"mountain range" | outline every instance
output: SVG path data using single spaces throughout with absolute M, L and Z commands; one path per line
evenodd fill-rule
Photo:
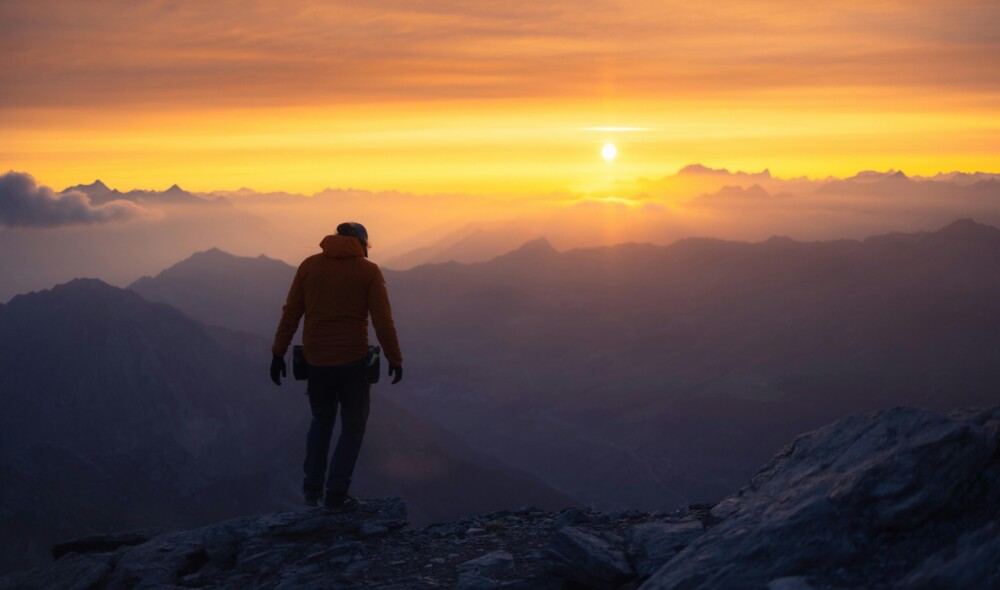
M 848 178 L 778 178 L 766 170 L 756 173 L 734 172 L 694 164 L 661 179 L 617 183 L 611 192 L 577 196 L 558 211 L 529 213 L 489 224 L 476 220 L 451 226 L 450 230 L 424 239 L 421 245 L 385 259 L 383 264 L 392 269 L 409 269 L 424 264 L 454 261 L 462 263 L 483 262 L 507 252 L 525 242 L 543 235 L 555 245 L 567 248 L 598 245 L 630 241 L 666 244 L 682 237 L 707 234 L 742 240 L 758 240 L 782 232 L 808 240 L 866 236 L 893 228 L 931 228 L 960 216 L 974 215 L 982 221 L 1000 225 L 1000 175 L 986 173 L 909 176 L 900 171 L 864 171 Z
M 1000 229 L 961 219 L 934 232 L 882 234 L 862 240 L 804 242 L 778 237 L 756 243 L 687 238 L 668 246 L 638 244 L 558 251 L 543 239 L 484 263 L 430 265 L 386 274 L 408 368 L 406 387 L 387 390 L 387 395 L 417 415 L 454 433 L 464 443 L 596 507 L 668 508 L 719 497 L 748 476 L 783 439 L 849 413 L 906 404 L 941 410 L 958 406 L 997 403 L 1000 372 Z M 167 301 L 202 318 L 219 317 L 271 291 L 270 302 L 241 312 L 246 318 L 276 317 L 285 288 L 277 271 L 253 293 L 251 271 L 237 282 L 229 270 L 251 262 L 218 254 L 197 256 L 136 285 L 148 299 Z M 177 275 L 198 288 L 179 299 L 171 276 Z M 252 331 L 251 323 L 234 321 L 226 327 Z M 208 258 L 216 265 L 195 271 Z
M 228 201 L 223 197 L 204 198 L 180 188 L 176 183 L 162 191 L 136 189 L 124 192 L 109 187 L 99 179 L 89 184 L 81 184 L 65 188 L 60 192 L 65 194 L 74 191 L 83 192 L 93 204 L 101 204 L 120 199 L 142 204 L 205 205 L 228 205 Z
M 26 172 L 8 173 L 24 180 L 5 206 L 5 219 L 21 219 L 10 203 L 21 202 L 34 214 L 32 227 L 2 227 L 0 235 L 0 301 L 82 276 L 96 277 L 121 287 L 197 252 L 215 247 L 233 254 L 296 262 L 314 251 L 317 242 L 343 221 L 363 221 L 375 239 L 372 257 L 386 269 L 404 270 L 430 263 L 487 261 L 543 236 L 561 251 L 633 242 L 667 245 L 686 237 L 702 236 L 756 242 L 774 235 L 786 235 L 802 241 L 856 239 L 887 232 L 929 230 L 961 217 L 972 217 L 985 224 L 1000 225 L 1000 175 L 985 172 L 908 176 L 896 170 L 862 172 L 848 178 L 782 178 L 767 172 L 743 173 L 692 165 L 660 178 L 614 181 L 592 191 L 565 191 L 525 195 L 430 194 L 338 188 L 307 194 L 248 190 L 196 192 L 173 185 L 166 190 L 117 189 L 99 180 L 55 190 L 39 183 Z

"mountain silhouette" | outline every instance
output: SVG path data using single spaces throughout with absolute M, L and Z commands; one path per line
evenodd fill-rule
M 966 242 L 978 241 L 985 242 L 996 243 L 1000 242 L 1000 228 L 996 228 L 988 225 L 977 223 L 972 219 L 960 219 L 944 227 L 940 230 L 931 234 L 934 238 L 945 241 Z
M 692 237 L 665 247 L 639 244 L 555 252 L 540 242 L 485 263 L 432 265 L 386 274 L 399 331 L 410 363 L 421 368 L 404 393 L 386 392 L 413 412 L 452 431 L 466 443 L 597 506 L 667 508 L 722 495 L 746 478 L 784 439 L 847 414 L 903 404 L 945 411 L 959 405 L 996 404 L 1000 381 L 1000 277 L 995 270 L 1000 251 L 995 228 L 964 219 L 936 231 L 827 242 L 802 242 L 780 237 L 753 244 Z M 193 311 L 218 299 L 235 301 L 259 296 L 247 292 L 254 271 L 247 269 L 245 281 L 205 275 L 175 306 Z M 274 300 L 247 316 L 275 315 L 287 287 L 282 284 Z M 235 320 L 228 328 L 249 330 Z
M 930 199 L 948 199 L 955 201 L 962 199 L 971 204 L 986 198 L 995 197 L 999 185 L 994 178 L 986 178 L 967 184 L 958 184 L 947 181 L 934 181 L 910 178 L 904 173 L 891 170 L 885 173 L 864 172 L 850 178 L 841 180 L 832 180 L 823 184 L 816 189 L 816 195 L 851 196 L 871 196 L 887 198 Z
M 150 301 L 167 303 L 183 309 L 190 316 L 206 324 L 226 326 L 263 335 L 273 335 L 289 287 L 296 269 L 283 262 L 262 256 L 255 258 L 237 257 L 215 248 L 193 255 L 152 277 L 142 277 L 127 287 Z
M 720 495 L 766 458 L 767 448 L 800 431 L 853 412 L 906 404 L 946 410 L 958 405 L 996 403 L 1000 377 L 1000 278 L 995 271 L 1000 245 L 980 238 L 998 230 L 962 223 L 915 238 L 904 247 L 887 247 L 879 240 L 803 243 L 785 238 L 750 244 L 708 240 L 684 240 L 668 247 L 635 245 L 567 251 L 530 266 L 501 259 L 480 265 L 424 267 L 388 276 L 393 290 L 400 294 L 397 310 L 401 333 L 419 335 L 422 345 L 415 358 L 440 384 L 399 399 L 409 407 L 459 433 L 477 447 L 549 479 L 583 499 L 625 505 L 669 508 L 668 497 L 678 504 Z M 475 370 L 487 375 L 475 380 L 475 394 L 451 395 L 462 377 Z M 505 432 L 522 433 L 513 444 Z
M 504 254 L 518 247 L 522 244 L 539 240 L 537 230 L 530 227 L 522 227 L 517 223 L 512 223 L 500 228 L 487 229 L 476 227 L 462 229 L 433 242 L 428 245 L 384 261 L 383 267 L 395 269 L 408 269 L 419 265 L 451 262 L 470 263 L 488 260 Z
M 92 184 L 84 184 L 68 187 L 61 191 L 63 193 L 74 191 L 83 192 L 92 198 L 96 197 L 100 197 L 112 192 L 116 192 L 118 191 L 113 191 L 103 182 L 100 179 L 96 179 Z
M 65 188 L 62 192 L 78 191 L 86 194 L 92 203 L 101 204 L 120 199 L 147 204 L 228 204 L 227 200 L 220 198 L 210 200 L 204 199 L 182 189 L 176 183 L 164 191 L 154 191 L 137 189 L 124 192 L 110 188 L 99 179 L 90 184 L 83 184 Z
M 680 169 L 677 174 L 678 176 L 693 175 L 706 175 L 728 177 L 743 177 L 752 178 L 771 179 L 770 171 L 766 169 L 758 173 L 732 172 L 726 169 L 715 169 L 699 164 L 690 164 Z
M 6 571 L 38 562 L 54 538 L 112 528 L 191 526 L 241 514 L 296 507 L 300 502 L 301 463 L 309 412 L 302 384 L 291 381 L 276 389 L 266 376 L 267 345 L 254 336 L 207 327 L 168 305 L 148 302 L 135 293 L 89 279 L 80 279 L 49 290 L 18 296 L 0 308 L 0 496 L 0 568 Z M 556 506 L 571 503 L 570 498 L 467 448 L 452 436 L 379 395 L 374 391 L 371 418 L 356 476 L 359 495 L 394 493 L 407 497 L 414 520 L 422 522 L 526 503 Z M 244 355 L 256 343 L 259 347 L 254 358 Z
M 508 253 L 502 255 L 493 260 L 503 260 L 507 263 L 534 263 L 540 260 L 544 260 L 553 255 L 559 254 L 558 252 L 546 238 L 538 238 L 525 243 L 516 249 Z

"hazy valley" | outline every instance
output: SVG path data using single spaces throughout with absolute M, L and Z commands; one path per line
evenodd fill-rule
M 781 442 L 802 431 L 854 412 L 906 404 L 944 410 L 963 405 L 996 403 L 1000 374 L 1000 229 L 962 220 L 934 232 L 876 236 L 865 240 L 806 243 L 780 238 L 753 244 L 700 239 L 683 240 L 671 246 L 632 245 L 558 252 L 541 240 L 488 262 L 468 265 L 450 263 L 386 273 L 410 372 L 405 387 L 379 389 L 400 405 L 456 434 L 463 442 L 510 465 L 529 472 L 580 501 L 600 507 L 668 508 L 719 497 L 747 478 Z M 150 299 L 166 301 L 200 319 L 248 331 L 268 328 L 262 317 L 276 317 L 294 268 L 263 259 L 240 259 L 215 251 L 197 255 L 131 287 Z
M 0 524 L 4 571 L 46 561 L 51 543 L 69 536 L 114 529 L 190 526 L 226 517 L 300 505 L 301 463 L 309 414 L 303 384 L 291 380 L 278 389 L 269 380 L 254 353 L 267 346 L 260 337 L 201 324 L 166 305 L 147 302 L 135 294 L 95 280 L 77 280 L 46 291 L 19 296 L 0 308 L 0 495 Z M 414 522 L 429 522 L 528 501 L 557 508 L 571 499 L 464 446 L 451 435 L 377 394 L 372 406 L 379 417 L 368 428 L 364 459 L 357 472 L 357 492 L 364 495 L 398 494 L 407 498 Z

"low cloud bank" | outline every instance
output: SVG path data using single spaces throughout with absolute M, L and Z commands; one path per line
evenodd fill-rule
M 55 227 L 80 224 L 92 224 L 128 221 L 150 217 L 150 212 L 134 203 L 119 200 L 100 205 L 93 205 L 86 195 L 78 191 L 57 194 L 49 187 L 38 184 L 30 174 L 11 171 L 0 176 L 0 227 Z

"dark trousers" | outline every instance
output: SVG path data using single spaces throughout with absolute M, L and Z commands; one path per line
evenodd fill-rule
M 312 420 L 307 439 L 307 450 L 304 465 L 305 477 L 303 486 L 306 494 L 318 496 L 323 492 L 324 475 L 326 474 L 330 443 L 339 404 L 341 411 L 341 432 L 332 456 L 329 460 L 329 474 L 326 480 L 326 500 L 347 494 L 356 461 L 359 454 L 369 413 L 370 386 L 367 380 L 365 362 L 361 362 L 341 366 L 310 366 L 308 372 L 307 391 L 312 413 Z

